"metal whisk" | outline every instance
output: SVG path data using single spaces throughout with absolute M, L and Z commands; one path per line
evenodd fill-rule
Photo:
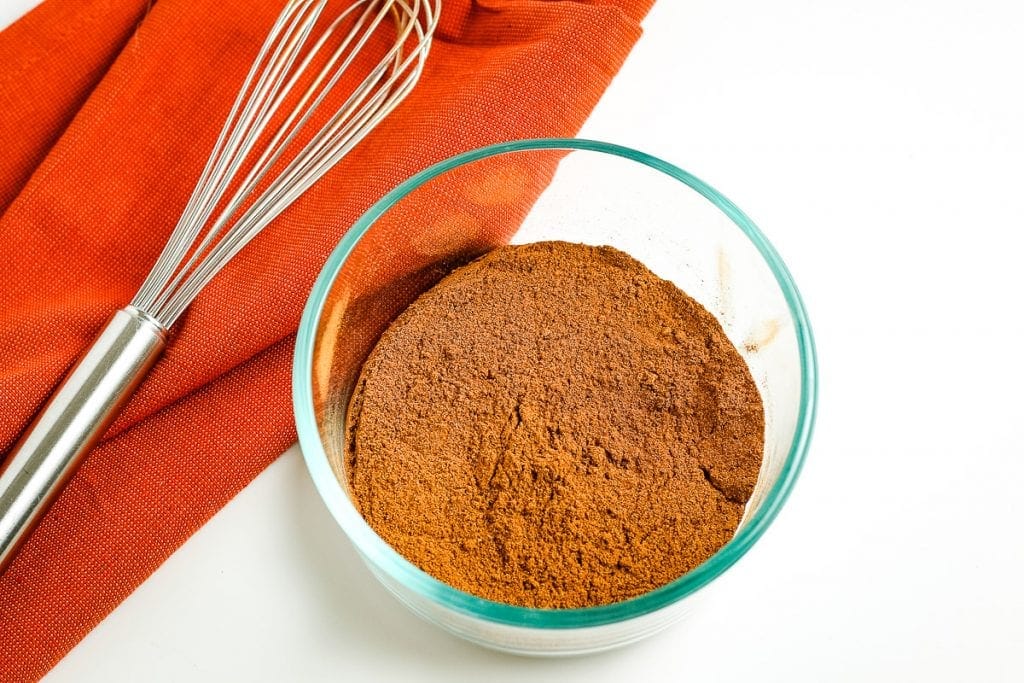
M 0 474 L 0 572 L 6 567 L 19 546 L 74 471 L 82 456 L 96 443 L 166 345 L 168 330 L 203 288 L 235 254 L 379 124 L 411 91 L 421 74 L 439 16 L 441 0 L 353 0 L 333 21 L 321 18 L 329 0 L 290 0 L 276 21 L 249 72 L 192 195 L 161 254 L 131 304 L 117 313 L 63 382 L 17 445 Z M 384 53 L 359 84 L 345 92 L 349 78 L 384 41 Z M 312 134 L 305 129 L 328 97 L 343 101 Z M 292 92 L 302 93 L 290 111 L 281 107 L 292 102 Z

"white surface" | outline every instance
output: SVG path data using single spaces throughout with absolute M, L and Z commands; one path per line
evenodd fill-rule
M 65 659 L 50 676 L 51 681 L 509 680 L 552 681 L 693 680 L 1023 680 L 1024 542 L 1020 528 L 1024 454 L 1020 239 L 1024 190 L 1024 102 L 1021 85 L 1024 19 L 1017 2 L 863 2 L 661 0 L 646 22 L 647 34 L 585 129 L 585 135 L 635 146 L 674 161 L 725 191 L 758 222 L 782 253 L 803 290 L 818 340 L 822 372 L 820 418 L 808 465 L 789 504 L 760 543 L 721 580 L 717 592 L 689 622 L 641 645 L 589 659 L 540 661 L 499 656 L 459 642 L 410 616 L 373 582 L 315 496 L 296 449 L 292 449 L 210 523 Z M 32 2 L 3 0 L 0 21 Z

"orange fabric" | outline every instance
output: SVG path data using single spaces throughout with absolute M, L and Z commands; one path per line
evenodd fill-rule
M 34 680 L 40 677 L 195 531 L 295 439 L 289 392 L 293 337 L 305 298 L 323 261 L 349 225 L 378 197 L 412 173 L 455 152 L 510 138 L 575 134 L 639 36 L 639 22 L 653 0 L 445 0 L 442 27 L 420 84 L 406 102 L 324 179 L 251 244 L 212 282 L 175 328 L 171 345 L 100 446 L 95 449 L 0 581 L 0 681 Z M 48 0 L 0 36 L 0 321 L 0 454 L 8 450 L 60 378 L 116 309 L 128 303 L 158 254 L 206 159 L 244 73 L 282 3 L 265 0 Z

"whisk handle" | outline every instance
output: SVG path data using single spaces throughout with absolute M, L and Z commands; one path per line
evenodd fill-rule
M 70 372 L 14 448 L 5 465 L 0 465 L 0 573 L 6 568 L 21 544 L 59 493 L 83 457 L 98 441 L 135 388 L 156 360 L 166 343 L 166 330 L 144 313 L 128 306 L 115 314 L 91 347 Z

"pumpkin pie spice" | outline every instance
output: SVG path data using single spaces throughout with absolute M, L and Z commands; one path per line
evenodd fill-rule
M 765 441 L 762 401 L 745 363 L 708 310 L 620 250 L 558 242 L 501 247 L 455 271 L 417 299 L 388 327 L 364 365 L 347 413 L 346 465 L 349 489 L 360 512 L 381 537 L 414 564 L 451 586 L 495 601 L 531 607 L 570 608 L 607 604 L 637 596 L 674 580 L 707 559 L 733 536 L 756 482 Z

